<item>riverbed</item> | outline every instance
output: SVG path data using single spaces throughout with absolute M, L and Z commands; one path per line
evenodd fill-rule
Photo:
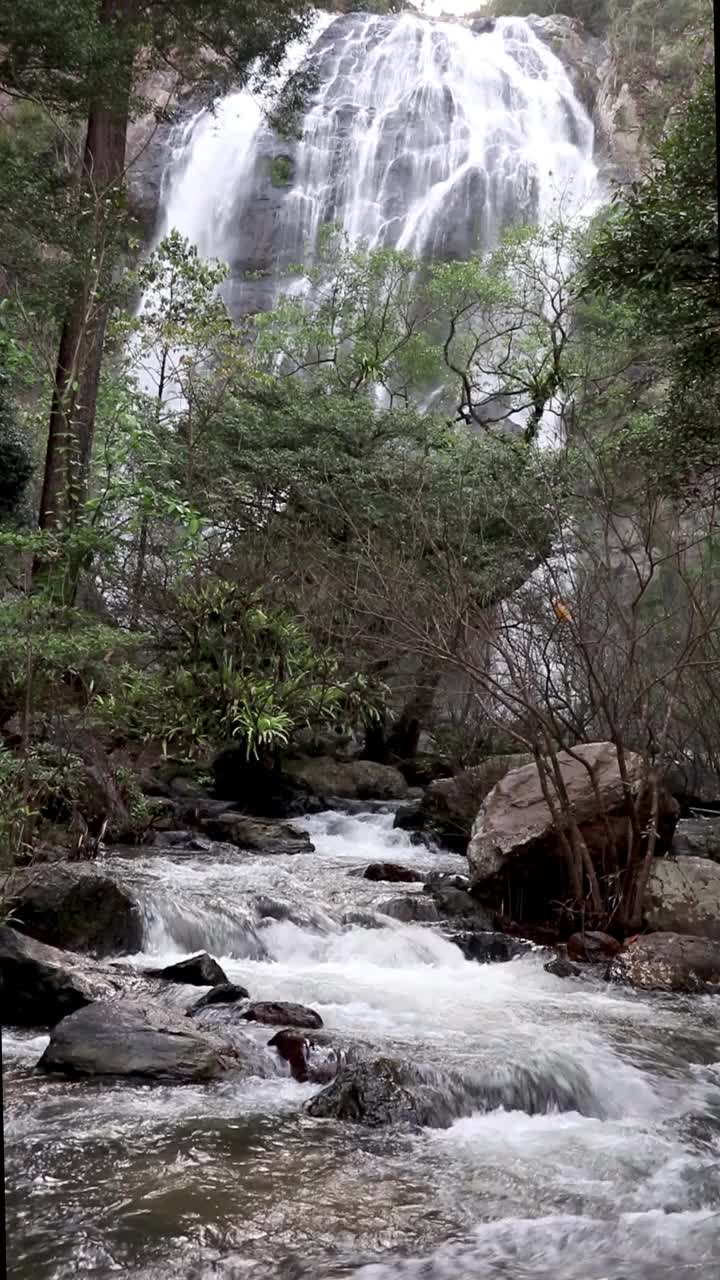
M 593 978 L 559 980 L 543 970 L 548 955 L 538 948 L 501 965 L 469 962 L 437 926 L 400 924 L 381 913 L 382 902 L 422 886 L 372 883 L 359 874 L 369 861 L 393 860 L 421 870 L 465 870 L 465 860 L 412 845 L 388 812 L 325 813 L 305 820 L 317 852 L 287 857 L 115 853 L 107 862 L 142 903 L 146 922 L 144 952 L 131 960 L 139 968 L 162 964 L 206 948 L 255 999 L 300 1001 L 321 1013 L 327 1037 L 440 1069 L 482 1072 L 510 1096 L 529 1097 L 528 1109 L 498 1108 L 463 1117 L 446 1129 L 376 1130 L 309 1117 L 303 1107 L 319 1088 L 286 1078 L 249 1080 L 230 1076 L 213 1085 L 172 1087 L 55 1080 L 34 1073 L 47 1036 L 4 1031 L 10 1273 L 14 1280 L 126 1277 L 130 1280 L 335 1280 L 696 1280 L 720 1273 L 720 1002 L 714 997 L 642 996 Z M 260 1026 L 251 1032 L 264 1044 L 273 1032 Z

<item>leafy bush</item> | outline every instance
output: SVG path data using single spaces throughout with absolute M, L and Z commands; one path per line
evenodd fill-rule
M 179 592 L 174 623 L 175 639 L 168 658 L 143 670 L 128 663 L 118 672 L 114 690 L 95 699 L 96 714 L 132 737 L 161 739 L 193 754 L 233 738 L 243 744 L 249 759 L 283 748 L 299 728 L 366 723 L 378 718 L 381 692 L 358 674 L 343 675 L 333 655 L 314 648 L 308 631 L 289 612 L 265 607 L 261 593 L 248 594 L 231 582 L 212 579 Z
M 23 437 L 18 427 L 5 376 L 0 372 L 0 521 L 17 515 L 21 505 L 34 470 L 34 463 L 31 449 L 28 442 Z

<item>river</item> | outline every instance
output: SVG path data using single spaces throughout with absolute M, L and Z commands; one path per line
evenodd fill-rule
M 422 886 L 373 884 L 356 874 L 371 860 L 394 860 L 424 870 L 464 870 L 463 859 L 418 848 L 381 812 L 323 814 L 305 820 L 317 852 L 293 857 L 230 856 L 218 862 L 201 855 L 115 855 L 109 864 L 145 905 L 147 942 L 136 966 L 169 962 L 203 946 L 256 998 L 298 1000 L 321 1012 L 330 1041 L 356 1042 L 414 1063 L 482 1072 L 512 1098 L 530 1099 L 523 1108 L 502 1107 L 461 1118 L 448 1129 L 375 1130 L 308 1117 L 303 1106 L 319 1087 L 284 1079 L 249 1080 L 227 1077 L 215 1085 L 173 1087 L 62 1081 L 33 1072 L 48 1037 L 10 1031 L 5 1037 L 10 1264 L 12 1280 L 104 1280 L 117 1274 L 132 1280 L 331 1280 L 695 1280 L 720 1270 L 720 1006 L 716 999 L 638 996 L 595 979 L 561 980 L 543 971 L 547 955 L 537 950 L 503 964 L 472 963 L 433 925 L 403 925 L 377 913 L 382 901 Z M 167 998 L 189 1000 L 199 993 L 174 988 Z M 263 1043 L 273 1032 L 260 1026 L 252 1033 Z

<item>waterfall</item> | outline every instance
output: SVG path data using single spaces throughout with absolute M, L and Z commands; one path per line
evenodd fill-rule
M 307 61 L 316 71 L 318 88 L 310 100 L 295 141 L 277 136 L 249 90 L 228 96 L 213 112 L 201 111 L 186 128 L 165 187 L 162 231 L 175 227 L 197 245 L 203 255 L 226 259 L 231 269 L 230 303 L 239 311 L 263 306 L 273 299 L 279 270 L 310 259 L 323 227 L 337 225 L 353 240 L 405 249 L 415 255 L 460 258 L 493 245 L 508 225 L 541 222 L 559 211 L 571 217 L 588 205 L 596 188 L 593 126 L 558 58 L 523 19 L 500 19 L 492 31 L 478 34 L 463 26 L 409 14 L 390 17 L 357 14 L 320 17 L 307 43 L 290 51 L 288 71 Z

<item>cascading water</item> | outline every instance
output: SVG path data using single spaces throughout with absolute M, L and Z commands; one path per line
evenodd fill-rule
M 99 1084 L 38 1078 L 32 1071 L 47 1038 L 17 1033 L 5 1036 L 9 1112 L 7 1122 L 12 1280 L 110 1280 L 368 1280 L 696 1280 L 716 1274 L 720 1258 L 720 1028 L 715 1000 L 632 995 L 594 978 L 565 982 L 544 973 L 542 952 L 485 967 L 467 960 L 438 926 L 403 925 L 383 914 L 382 905 L 400 891 L 423 894 L 420 885 L 380 885 L 358 875 L 370 860 L 398 860 L 423 872 L 464 869 L 464 860 L 419 848 L 392 826 L 393 815 L 327 813 L 305 820 L 317 853 L 267 857 L 237 853 L 116 852 L 106 865 L 143 903 L 147 920 L 145 952 L 134 960 L 139 968 L 170 962 L 196 946 L 214 951 L 229 976 L 258 999 L 299 1001 L 318 1009 L 326 1026 L 318 1039 L 414 1064 L 456 1109 L 435 1128 L 374 1130 L 310 1117 L 303 1106 L 319 1089 L 276 1073 L 269 1078 L 228 1077 L 212 1086 L 152 1087 L 126 1080 Z M 201 991 L 171 987 L 165 999 L 187 1004 Z M 273 1029 L 257 1027 L 258 1054 Z
M 359 875 L 369 861 L 400 861 L 421 871 L 466 869 L 462 860 L 419 848 L 392 826 L 392 814 L 329 814 L 306 820 L 317 853 L 267 857 L 229 852 L 116 851 L 106 866 L 135 895 L 147 919 L 141 970 L 207 948 L 256 999 L 302 1001 L 322 1013 L 326 1039 L 421 1066 L 440 1090 L 463 1091 L 456 1119 L 445 1128 L 381 1131 L 311 1119 L 303 1106 L 319 1088 L 281 1075 L 262 1078 L 229 1075 L 215 1085 L 174 1087 L 48 1079 L 33 1072 L 48 1037 L 5 1032 L 11 1276 L 16 1280 L 110 1280 L 419 1280 L 698 1280 L 720 1268 L 720 1022 L 713 998 L 647 997 L 612 988 L 596 978 L 564 982 L 543 971 L 544 956 L 531 951 L 505 965 L 471 963 L 440 926 L 402 925 L 381 910 L 397 892 L 423 894 L 420 884 L 380 886 Z M 394 19 L 356 15 L 320 21 L 310 45 L 321 85 L 295 146 L 276 138 L 250 94 L 234 95 L 186 125 L 166 187 L 162 230 L 178 227 L 204 254 L 230 260 L 239 310 L 271 300 L 280 268 L 311 255 L 321 226 L 336 221 L 351 235 L 425 254 L 462 254 L 490 245 L 509 221 L 548 217 L 560 201 L 573 213 L 594 197 L 593 130 L 559 62 L 522 21 L 502 21 L 487 35 L 409 15 Z M 269 272 L 265 292 L 245 277 L 258 268 Z M 187 1003 L 201 993 L 170 989 L 166 999 Z M 264 1050 L 270 1029 L 249 1030 Z
M 522 19 L 500 19 L 493 31 L 478 35 L 461 25 L 406 14 L 392 18 L 357 14 L 321 20 L 306 48 L 294 50 L 290 65 L 298 66 L 305 56 L 317 72 L 320 88 L 308 105 L 298 143 L 277 138 L 249 91 L 229 97 L 213 113 L 201 113 L 185 131 L 179 155 L 166 187 L 162 229 L 178 228 L 206 255 L 228 260 L 232 275 L 231 302 L 240 310 L 266 305 L 278 270 L 311 259 L 323 227 L 338 226 L 353 240 L 363 239 L 373 246 L 396 246 L 419 256 L 462 257 L 491 246 L 509 224 L 541 222 L 560 209 L 569 217 L 586 207 L 597 191 L 593 128 L 560 61 Z M 271 279 L 270 288 L 257 285 L 257 272 Z

